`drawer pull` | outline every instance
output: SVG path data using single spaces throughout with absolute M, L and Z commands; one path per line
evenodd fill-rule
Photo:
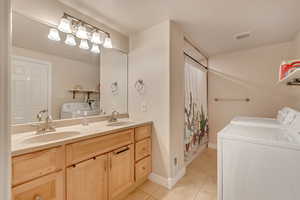
M 144 166 L 141 168 L 144 170 L 146 170 L 146 167 Z
M 35 196 L 34 200 L 42 200 L 44 199 L 40 196 L 39 195 Z
M 117 151 L 114 151 L 114 154 L 117 155 L 124 152 L 128 151 L 130 148 L 128 147 L 125 148 Z

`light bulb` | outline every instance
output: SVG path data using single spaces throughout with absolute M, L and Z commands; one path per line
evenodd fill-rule
M 58 30 L 54 28 L 50 28 L 48 36 L 49 39 L 55 41 L 60 41 L 61 40 L 59 34 Z
M 86 29 L 87 28 L 81 25 L 78 27 L 78 29 L 76 33 L 76 37 L 81 38 L 79 39 L 87 40 L 88 38 L 88 34 Z
M 76 46 L 76 42 L 74 36 L 70 34 L 67 34 L 65 42 L 65 44 L 72 46 Z
M 94 31 L 96 32 L 93 32 L 91 40 L 92 43 L 97 44 L 101 44 L 102 43 L 100 39 L 100 33 L 98 31 Z
M 61 18 L 59 26 L 58 25 L 58 30 L 59 30 L 65 33 L 72 33 L 72 25 L 70 20 L 66 18 Z
M 93 44 L 91 51 L 92 52 L 96 54 L 99 54 L 100 52 L 99 46 L 97 44 Z
M 81 40 L 79 48 L 86 50 L 90 49 L 89 48 L 88 41 L 86 40 Z
M 112 48 L 112 42 L 110 37 L 108 37 L 110 36 L 106 37 L 103 45 L 105 48 Z

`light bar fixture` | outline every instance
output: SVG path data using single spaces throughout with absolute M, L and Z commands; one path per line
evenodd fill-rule
M 50 28 L 48 36 L 49 39 L 55 41 L 61 41 L 59 31 L 65 34 L 65 41 L 64 43 L 70 46 L 77 46 L 75 38 L 76 37 L 80 39 L 80 43 L 79 48 L 89 50 L 94 53 L 98 54 L 100 53 L 100 49 L 99 45 L 101 45 L 105 48 L 112 48 L 112 41 L 109 33 L 97 27 L 77 18 L 66 13 L 65 12 L 63 16 L 60 20 L 60 22 L 57 28 Z M 90 50 L 90 45 L 92 47 Z

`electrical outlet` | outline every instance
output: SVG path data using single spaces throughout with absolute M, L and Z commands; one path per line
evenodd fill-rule
M 147 104 L 148 103 L 144 102 L 141 104 L 141 111 L 143 112 L 147 112 Z

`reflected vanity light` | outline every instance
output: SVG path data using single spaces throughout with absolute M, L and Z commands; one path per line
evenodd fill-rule
M 69 33 L 67 34 L 72 33 L 72 22 L 68 19 L 64 17 L 62 19 L 61 17 L 60 23 L 58 27 L 58 31 L 59 30 L 62 32 L 67 33 Z
M 66 13 L 65 12 L 63 16 L 60 20 L 60 22 L 56 29 L 51 27 L 48 36 L 49 39 L 55 41 L 60 41 L 59 31 L 66 34 L 66 39 L 64 43 L 71 46 L 76 46 L 76 42 L 75 37 L 79 38 L 81 40 L 79 48 L 87 50 L 90 49 L 89 42 L 93 45 L 91 51 L 91 52 L 99 54 L 100 50 L 99 44 L 106 48 L 112 48 L 112 41 L 109 33 L 97 27 L 77 18 Z
M 76 33 L 76 37 L 81 38 L 79 39 L 87 40 L 88 38 L 88 33 L 85 26 L 81 25 L 78 27 L 78 29 Z
M 81 40 L 79 48 L 86 50 L 90 49 L 89 48 L 89 45 L 87 40 Z
M 67 34 L 66 38 L 65 43 L 66 44 L 70 46 L 76 46 L 76 44 L 75 37 L 71 34 Z
M 60 41 L 61 40 L 59 34 L 58 30 L 54 28 L 51 28 L 49 31 L 48 38 L 51 40 L 56 41 Z
M 105 38 L 105 43 L 104 41 L 103 47 L 108 48 L 112 48 L 112 42 L 110 36 L 109 36 Z
M 91 52 L 96 53 L 94 54 L 99 54 L 100 52 L 99 46 L 97 44 L 93 44 L 92 49 L 91 47 Z
M 103 43 L 103 37 L 101 33 L 97 31 L 93 32 L 91 40 L 92 43 L 97 44 L 99 45 Z

